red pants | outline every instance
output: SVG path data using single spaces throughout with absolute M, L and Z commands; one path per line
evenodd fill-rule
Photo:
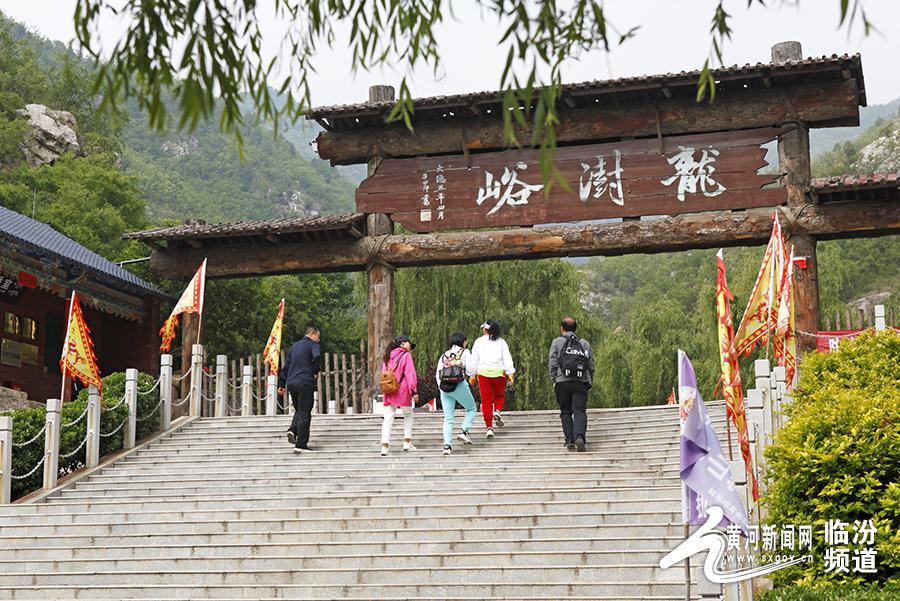
M 506 383 L 506 377 L 502 376 L 498 377 L 490 378 L 478 374 L 477 378 L 481 400 L 481 404 L 484 421 L 487 428 L 492 428 L 493 418 L 494 411 L 502 411 L 505 399 Z

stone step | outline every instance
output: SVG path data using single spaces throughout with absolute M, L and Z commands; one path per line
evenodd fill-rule
M 577 563 L 563 564 L 555 565 L 460 566 L 361 568 L 310 568 L 231 570 L 225 568 L 168 570 L 164 572 L 138 569 L 123 571 L 56 570 L 26 574 L 0 573 L 0 588 L 58 585 L 61 580 L 78 581 L 78 588 L 121 585 L 124 580 L 132 587 L 143 586 L 176 585 L 210 589 L 225 586 L 266 584 L 292 587 L 298 584 L 323 586 L 382 585 L 432 586 L 453 585 L 463 582 L 489 582 L 496 585 L 540 585 L 546 582 L 561 582 L 566 579 L 573 584 L 607 584 L 616 588 L 623 581 L 639 582 L 648 587 L 655 585 L 683 586 L 684 572 L 680 569 L 663 570 L 656 566 L 624 563 L 616 565 L 600 566 Z
M 334 569 L 351 570 L 454 568 L 470 567 L 474 570 L 514 565 L 519 568 L 526 566 L 541 567 L 572 566 L 615 569 L 622 566 L 658 569 L 659 560 L 667 551 L 658 545 L 654 549 L 560 551 L 486 551 L 482 550 L 466 552 L 454 551 L 407 553 L 360 553 L 303 555 L 291 550 L 281 554 L 239 557 L 224 555 L 166 557 L 112 558 L 107 557 L 68 559 L 0 559 L 0 584 L 5 576 L 39 574 L 90 572 L 126 573 L 215 571 L 220 572 L 242 572 Z
M 185 439 L 206 440 L 210 439 L 227 441 L 240 440 L 248 436 L 253 439 L 266 439 L 283 438 L 289 425 L 287 421 L 280 425 L 264 427 L 251 422 L 240 428 L 236 427 L 227 429 L 201 428 L 193 424 L 173 434 L 170 440 L 176 441 Z M 596 421 L 588 421 L 588 433 L 603 434 L 613 438 L 632 438 L 641 433 L 651 432 L 675 438 L 679 435 L 679 425 L 677 421 L 667 424 L 606 425 Z M 381 422 L 375 422 L 362 426 L 331 429 L 326 424 L 320 424 L 314 417 L 310 432 L 325 439 L 346 440 L 355 440 L 369 436 L 379 436 L 381 432 Z M 561 436 L 562 431 L 559 423 L 533 426 L 516 422 L 512 418 L 502 427 L 494 425 L 495 433 L 512 431 L 532 433 L 536 437 L 552 437 Z M 416 419 L 413 434 L 440 435 L 443 429 L 442 419 Z M 487 427 L 481 422 L 475 421 L 470 431 L 477 435 L 483 435 Z M 726 422 L 724 417 L 711 417 L 714 428 L 724 430 Z M 391 434 L 403 431 L 403 418 L 396 418 Z M 455 420 L 455 431 L 459 430 L 462 418 Z
M 678 406 L 653 405 L 644 407 L 599 409 L 591 408 L 587 409 L 588 420 L 594 419 L 627 424 L 657 421 L 667 423 L 673 420 L 678 421 Z M 227 428 L 242 424 L 251 419 L 262 424 L 279 424 L 291 421 L 291 416 L 282 414 L 274 416 L 257 415 L 249 416 L 231 416 L 219 418 L 201 418 L 194 423 L 211 428 Z M 314 413 L 313 419 L 332 425 L 342 425 L 348 427 L 369 422 L 381 422 L 381 416 L 371 414 L 333 415 Z M 544 424 L 549 423 L 558 424 L 559 410 L 538 410 L 536 411 L 504 411 L 504 417 L 509 416 L 522 423 Z M 725 404 L 721 401 L 706 401 L 707 413 L 712 417 L 725 416 Z M 416 412 L 416 418 L 427 419 L 442 418 L 442 411 L 435 412 Z M 463 415 L 463 411 L 457 408 L 455 413 L 459 416 Z M 477 406 L 478 418 L 480 420 L 480 406 Z
M 66 513 L 26 515 L 19 515 L 8 521 L 16 526 L 47 524 L 65 525 L 134 523 L 151 520 L 196 522 L 216 519 L 293 519 L 319 517 L 334 519 L 346 517 L 380 519 L 394 517 L 442 517 L 464 519 L 471 515 L 486 516 L 533 512 L 546 516 L 561 513 L 574 513 L 584 508 L 626 511 L 650 504 L 663 507 L 675 505 L 680 501 L 680 488 L 675 487 L 658 491 L 652 488 L 635 498 L 616 498 L 609 494 L 585 494 L 573 497 L 547 500 L 520 498 L 514 494 L 494 500 L 475 503 L 464 496 L 431 498 L 423 497 L 387 504 L 381 499 L 364 504 L 335 504 L 340 500 L 320 499 L 321 505 L 309 504 L 305 506 L 232 509 L 224 501 L 218 509 L 184 510 L 180 508 L 173 508 L 167 511 L 160 510 L 115 512 Z
M 133 460 L 131 465 L 140 460 L 153 459 L 170 463 L 185 462 L 207 463 L 240 462 L 245 456 L 252 455 L 258 458 L 281 459 L 292 454 L 293 447 L 286 444 L 221 448 L 212 446 L 208 448 L 166 449 L 151 447 Z M 486 455 L 498 457 L 533 457 L 537 456 L 564 457 L 570 454 L 560 441 L 543 444 L 518 444 L 495 440 L 490 443 L 480 445 L 454 446 L 454 454 L 449 457 Z M 677 461 L 679 446 L 678 442 L 641 446 L 637 446 L 629 453 L 627 444 L 607 447 L 594 446 L 589 440 L 586 449 L 589 456 L 609 461 L 623 461 L 659 458 Z M 338 464 L 363 457 L 387 463 L 386 458 L 379 458 L 380 442 L 370 442 L 347 450 L 317 444 L 312 439 L 309 444 L 315 451 L 303 454 L 311 461 L 316 461 L 316 452 L 334 460 Z M 417 457 L 431 461 L 441 457 L 442 443 L 441 438 L 430 441 L 412 440 L 418 451 L 402 452 L 402 437 L 399 442 L 392 443 L 389 457 Z
M 454 584 L 397 584 L 389 583 L 346 585 L 332 584 L 265 584 L 229 586 L 153 585 L 72 585 L 23 586 L 12 589 L 0 589 L 0 599 L 36 599 L 58 601 L 66 598 L 89 599 L 205 599 L 240 599 L 247 600 L 272 598 L 297 600 L 308 599 L 364 599 L 430 601 L 462 599 L 501 599 L 508 601 L 538 599 L 550 600 L 649 601 L 678 601 L 684 599 L 685 583 L 649 583 L 635 579 L 585 583 L 573 582 L 571 578 L 561 576 L 559 580 L 511 584 L 461 578 Z
M 204 470 L 200 468 L 175 472 L 162 467 L 152 470 L 135 472 L 123 469 L 98 473 L 76 483 L 73 488 L 77 490 L 90 485 L 110 485 L 146 482 L 162 483 L 167 482 L 185 482 L 214 480 L 218 482 L 251 482 L 276 478 L 282 481 L 296 478 L 293 473 L 297 466 L 295 461 L 290 460 L 277 465 L 245 467 L 235 466 L 209 466 Z M 583 467 L 590 465 L 596 472 L 597 479 L 609 483 L 624 483 L 665 478 L 677 478 L 677 468 L 662 464 L 650 464 L 629 468 L 607 462 L 593 462 L 582 460 L 571 464 Z M 451 474 L 447 477 L 428 481 L 421 476 L 417 476 L 423 486 L 446 488 L 468 484 L 482 486 L 478 482 L 469 479 L 470 470 Z M 347 487 L 360 486 L 353 481 L 335 483 L 335 478 L 324 473 L 311 476 L 309 468 L 303 472 L 302 481 L 310 487 L 317 479 L 332 487 Z M 502 465 L 512 468 L 512 463 L 485 463 L 477 462 L 470 465 L 491 475 L 493 484 L 504 480 L 518 483 L 519 479 L 511 479 L 505 474 L 494 474 L 495 467 Z M 549 466 L 562 468 L 559 462 L 550 462 Z M 565 475 L 565 471 L 560 468 L 560 475 Z M 535 467 L 545 465 L 535 462 Z M 398 475 L 395 470 L 392 475 Z
M 78 488 L 62 490 L 59 499 L 74 499 L 93 498 L 99 494 L 108 499 L 199 498 L 214 495 L 226 498 L 230 495 L 241 496 L 255 492 L 264 494 L 275 492 L 287 494 L 304 492 L 307 482 L 304 478 L 297 478 L 293 483 L 267 484 L 243 483 L 235 483 L 224 489 L 218 484 L 193 485 L 186 483 L 180 487 L 177 483 L 167 483 L 157 486 L 140 486 L 140 482 L 133 484 L 109 485 L 85 483 Z M 569 476 L 568 481 L 598 480 L 596 471 L 588 470 L 573 470 L 561 475 L 551 472 L 503 472 L 512 475 L 519 474 L 523 480 L 534 475 L 544 475 L 547 483 L 551 485 L 558 483 L 557 477 Z M 414 483 L 423 476 L 407 475 L 392 478 L 387 475 L 381 477 L 359 478 L 358 482 L 363 482 L 385 487 L 397 482 Z M 468 474 L 470 480 L 482 482 L 484 486 L 490 486 L 495 479 L 488 474 Z M 527 482 L 536 482 L 530 478 Z
M 81 535 L 140 534 L 159 532 L 172 534 L 195 533 L 238 532 L 249 530 L 261 530 L 274 531 L 286 527 L 299 528 L 306 527 L 311 530 L 356 529 L 378 522 L 386 529 L 411 528 L 439 528 L 447 516 L 403 516 L 331 517 L 323 515 L 275 520 L 262 517 L 230 519 L 182 521 L 150 520 L 132 521 L 128 523 L 63 525 L 47 524 L 24 524 L 17 520 L 2 529 L 3 537 L 14 535 L 57 534 L 76 531 Z M 496 526 L 546 526 L 575 525 L 588 527 L 611 523 L 641 523 L 646 520 L 663 522 L 676 519 L 680 512 L 679 504 L 669 502 L 668 507 L 655 509 L 612 511 L 593 511 L 587 510 L 577 513 L 553 513 L 539 514 L 534 512 L 510 513 L 499 515 L 481 515 L 463 514 L 467 527 Z M 647 507 L 648 503 L 640 502 L 639 507 Z
M 186 526 L 183 532 L 159 532 L 133 533 L 126 530 L 113 534 L 88 534 L 65 531 L 58 533 L 30 534 L 12 534 L 4 532 L 0 541 L 11 546 L 51 547 L 64 543 L 68 546 L 87 546 L 100 549 L 107 545 L 139 545 L 182 544 L 189 545 L 220 544 L 307 543 L 311 544 L 350 543 L 384 540 L 398 542 L 418 542 L 424 540 L 439 540 L 449 542 L 466 542 L 488 538 L 499 541 L 538 538 L 542 540 L 573 540 L 591 533 L 599 540 L 609 537 L 623 537 L 629 535 L 662 539 L 675 536 L 683 536 L 683 525 L 663 521 L 644 520 L 640 522 L 624 520 L 620 523 L 585 525 L 556 525 L 544 526 L 530 524 L 507 526 L 486 522 L 482 525 L 468 524 L 464 527 L 449 528 L 440 526 L 428 527 L 417 526 L 399 527 L 389 530 L 374 528 L 371 522 L 358 524 L 356 528 L 309 530 L 304 524 L 259 530 L 244 528 L 237 532 L 221 529 L 217 532 L 201 532 Z
M 684 595 L 679 597 L 663 596 L 645 596 L 618 595 L 614 596 L 566 596 L 567 601 L 684 601 Z M 559 601 L 559 597 L 531 596 L 505 596 L 481 595 L 477 598 L 483 601 Z M 472 596 L 465 596 L 461 597 L 444 595 L 436 597 L 418 595 L 414 599 L 418 601 L 471 601 Z M 296 596 L 290 598 L 294 601 L 343 601 L 349 598 L 342 595 L 338 597 L 322 596 L 309 597 L 305 596 Z M 44 599 L 51 598 L 55 601 L 78 601 L 87 597 L 82 597 L 77 600 L 73 598 L 60 598 L 54 593 L 52 597 L 14 597 L 18 599 L 24 599 L 28 601 L 37 601 Z M 150 598 L 141 596 L 141 601 L 190 601 L 199 597 L 191 597 Z M 284 597 L 241 597 L 248 601 L 283 601 Z M 381 601 L 410 601 L 411 597 L 377 597 Z M 130 601 L 138 598 L 120 596 L 116 598 L 126 601 Z M 211 598 L 205 598 L 209 601 L 224 601 L 228 598 Z M 700 599 L 700 596 L 692 596 L 691 599 Z M 46 594 L 47 589 L 40 589 Z M 95 600 L 100 597 L 90 597 Z
M 376 538 L 372 532 L 373 537 L 365 540 L 311 543 L 307 542 L 260 542 L 200 544 L 196 543 L 176 544 L 164 540 L 155 545 L 128 544 L 127 538 L 122 544 L 107 543 L 102 546 L 62 545 L 43 547 L 7 544 L 4 548 L 19 561 L 38 560 L 42 561 L 92 559 L 165 559 L 231 557 L 241 558 L 295 555 L 305 557 L 324 555 L 380 554 L 387 556 L 457 553 L 492 552 L 499 553 L 536 552 L 557 552 L 578 553 L 594 551 L 623 554 L 632 551 L 652 551 L 661 555 L 682 542 L 682 536 L 579 537 L 566 539 L 540 538 L 500 539 L 494 537 L 467 541 L 446 540 L 396 541 Z
M 208 498 L 195 500 L 191 507 L 180 505 L 173 507 L 164 501 L 133 501 L 127 498 L 121 501 L 97 500 L 49 504 L 39 509 L 30 505 L 0 507 L 0 525 L 9 519 L 20 519 L 28 516 L 79 515 L 114 515 L 119 514 L 136 515 L 142 512 L 178 511 L 185 512 L 198 510 L 239 512 L 289 508 L 297 512 L 314 507 L 318 509 L 334 505 L 342 507 L 358 507 L 390 503 L 402 506 L 419 505 L 424 503 L 444 505 L 449 504 L 475 506 L 485 503 L 508 502 L 513 501 L 551 503 L 599 499 L 630 499 L 632 495 L 643 497 L 650 491 L 660 491 L 662 497 L 670 496 L 673 491 L 680 494 L 681 486 L 676 479 L 667 486 L 636 485 L 614 486 L 552 486 L 510 489 L 504 488 L 464 492 L 453 490 L 403 492 L 387 490 L 379 492 L 322 494 L 315 496 L 298 491 L 292 495 L 257 494 L 239 498 L 210 495 Z
M 299 469 L 306 467 L 302 463 L 275 470 L 265 474 L 253 474 L 249 480 L 274 480 L 289 484 L 299 482 L 314 484 L 330 480 L 334 482 L 342 480 L 353 483 L 401 482 L 412 480 L 438 483 L 464 477 L 470 478 L 472 482 L 484 482 L 488 488 L 493 480 L 500 478 L 514 478 L 527 480 L 534 477 L 547 478 L 559 477 L 596 479 L 605 477 L 616 478 L 664 476 L 673 476 L 678 474 L 677 466 L 647 463 L 635 468 L 625 466 L 613 467 L 588 463 L 574 463 L 555 467 L 536 466 L 533 470 L 522 464 L 504 465 L 461 465 L 451 464 L 443 468 L 436 461 L 434 467 L 373 462 L 373 467 L 359 467 L 348 469 Z M 159 472 L 149 474 L 127 474 L 124 482 L 96 477 L 81 482 L 70 491 L 90 489 L 97 485 L 113 487 L 118 484 L 129 486 L 145 483 L 162 484 L 169 481 L 155 479 L 162 476 Z M 185 474 L 185 482 L 195 481 L 199 474 Z M 223 476 L 222 480 L 230 479 Z
M 444 491 L 463 492 L 475 495 L 484 492 L 486 488 L 484 481 L 453 480 L 430 482 L 412 479 L 382 483 L 359 483 L 352 485 L 328 485 L 324 478 L 321 484 L 311 485 L 309 480 L 304 479 L 304 492 L 312 495 L 331 494 L 363 496 L 417 493 L 440 493 Z M 78 489 L 86 494 L 50 497 L 43 505 L 51 514 L 53 506 L 64 512 L 70 507 L 75 511 L 84 511 L 87 506 L 99 509 L 111 506 L 149 508 L 157 507 L 164 508 L 165 501 L 127 498 L 105 499 L 93 489 Z M 680 482 L 674 474 L 663 476 L 624 478 L 609 478 L 559 477 L 547 478 L 545 490 L 559 490 L 582 487 L 603 488 L 618 488 L 632 486 L 680 486 Z M 534 482 L 521 479 L 494 478 L 487 483 L 496 490 L 512 492 L 534 489 Z M 0 508 L 0 516 L 40 513 L 46 511 L 33 505 L 23 504 Z M 180 507 L 191 508 L 204 507 L 209 503 L 220 504 L 220 496 L 205 498 L 198 498 Z M 230 496 L 229 502 L 233 503 L 256 499 L 258 495 Z
M 636 461 L 606 457 L 594 452 L 577 453 L 565 449 L 545 448 L 538 452 L 498 454 L 474 445 L 458 445 L 451 456 L 443 456 L 439 452 L 427 453 L 420 451 L 392 451 L 388 457 L 375 457 L 376 461 L 359 462 L 360 451 L 353 457 L 340 455 L 328 450 L 309 452 L 296 456 L 289 446 L 261 451 L 245 459 L 214 455 L 195 459 L 135 458 L 130 461 L 117 462 L 115 470 L 104 471 L 91 477 L 153 474 L 155 470 L 171 470 L 170 475 L 177 475 L 226 470 L 252 473 L 267 469 L 276 470 L 295 468 L 299 465 L 304 466 L 304 471 L 333 469 L 338 470 L 358 469 L 381 470 L 421 465 L 427 468 L 461 468 L 477 466 L 492 469 L 499 467 L 534 466 L 557 468 L 585 465 L 601 468 L 639 469 L 644 465 L 662 465 L 677 464 L 677 457 L 663 456 Z

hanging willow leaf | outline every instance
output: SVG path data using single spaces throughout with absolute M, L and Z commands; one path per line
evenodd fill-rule
M 443 0 L 279 0 L 267 4 L 254 0 L 154 0 L 77 0 L 74 15 L 76 40 L 81 50 L 97 59 L 108 56 L 99 69 L 95 85 L 103 108 L 116 109 L 122 100 L 134 97 L 154 129 L 163 130 L 169 122 L 167 95 L 173 95 L 180 127 L 190 128 L 218 113 L 221 127 L 239 141 L 244 109 L 272 121 L 299 119 L 312 108 L 310 76 L 315 70 L 315 55 L 321 47 L 349 49 L 353 73 L 389 66 L 405 73 L 424 63 L 438 73 L 442 58 L 435 31 L 451 7 Z M 562 3 L 553 0 L 476 0 L 477 7 L 498 21 L 498 43 L 508 46 L 499 86 L 503 99 L 504 140 L 517 147 L 516 127 L 533 130 L 531 144 L 546 153 L 553 150 L 562 67 L 567 60 L 595 50 L 608 52 L 614 44 L 623 44 L 637 35 L 639 24 L 621 30 L 609 20 L 599 0 L 584 0 Z M 720 0 L 715 8 L 710 29 L 711 48 L 698 81 L 697 101 L 715 98 L 715 82 L 711 72 L 711 62 L 722 63 L 725 43 L 732 36 L 731 17 Z M 288 24 L 275 58 L 264 56 L 262 23 L 273 17 Z M 865 13 L 862 0 L 839 0 L 840 25 L 850 28 L 858 16 L 867 35 L 875 30 Z M 387 118 L 413 128 L 413 98 L 404 77 L 397 102 Z M 110 16 L 125 24 L 125 33 L 109 52 L 102 52 L 99 37 L 100 25 Z M 748 9 L 756 5 L 766 7 L 765 0 L 747 0 Z M 538 89 L 540 110 L 531 110 Z M 278 94 L 269 93 L 268 85 L 277 86 Z M 548 81 L 538 76 L 549 72 Z

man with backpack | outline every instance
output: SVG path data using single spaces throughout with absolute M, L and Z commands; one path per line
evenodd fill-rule
M 587 423 L 587 396 L 592 383 L 594 371 L 594 360 L 590 345 L 587 341 L 579 338 L 575 334 L 578 325 L 573 317 L 565 317 L 560 324 L 560 336 L 554 339 L 551 345 L 549 355 L 549 369 L 551 378 L 555 386 L 556 400 L 560 407 L 560 415 L 567 449 L 581 452 L 585 451 L 585 446 Z

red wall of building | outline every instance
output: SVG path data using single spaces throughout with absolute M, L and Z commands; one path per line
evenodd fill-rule
M 159 370 L 159 300 L 148 296 L 144 302 L 145 318 L 141 324 L 98 311 L 90 307 L 87 302 L 82 302 L 82 308 L 92 336 L 100 370 L 103 375 L 133 367 L 156 376 Z M 16 305 L 0 302 L 0 319 L 6 311 L 34 319 L 38 325 L 39 366 L 14 367 L 0 364 L 0 385 L 18 387 L 27 392 L 30 399 L 41 401 L 59 396 L 61 383 L 60 375 L 47 369 L 44 362 L 48 315 L 57 315 L 61 320 L 64 328 L 68 308 L 65 299 L 39 289 L 25 290 Z M 55 358 L 60 356 L 61 349 L 52 351 Z

